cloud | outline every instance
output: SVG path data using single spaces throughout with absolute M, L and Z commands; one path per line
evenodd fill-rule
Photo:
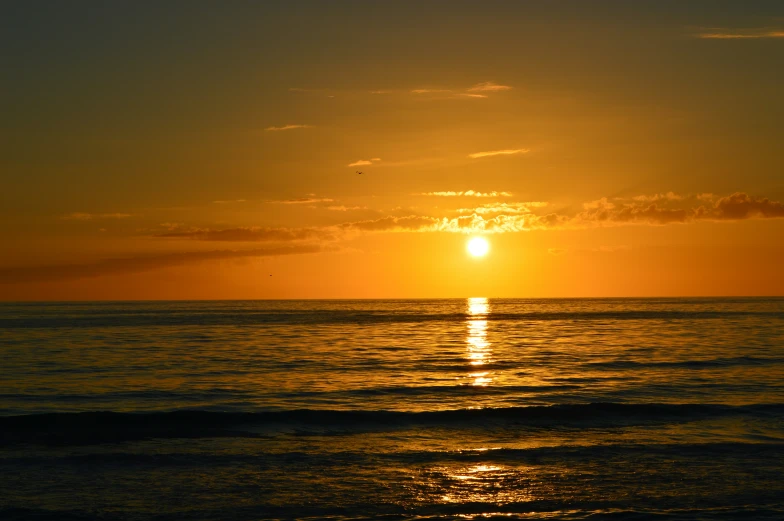
M 743 39 L 771 39 L 784 38 L 784 30 L 778 29 L 763 28 L 736 30 L 723 28 L 705 29 L 706 32 L 702 32 L 695 35 L 697 38 L 704 39 L 736 40 Z
M 673 193 L 675 192 L 670 191 L 670 192 L 658 194 L 650 195 L 640 195 L 632 197 L 633 200 L 640 201 L 648 201 L 671 200 L 669 201 L 679 200 L 683 199 L 683 196 Z
M 253 250 L 224 250 L 200 252 L 187 252 L 159 255 L 112 258 L 85 264 L 56 264 L 41 266 L 29 266 L 0 268 L 0 284 L 54 281 L 115 275 L 121 275 L 179 266 L 207 261 L 242 258 L 318 253 L 325 250 L 317 245 L 287 245 Z
M 757 198 L 739 192 L 705 205 L 697 196 L 683 196 L 669 192 L 660 198 L 655 195 L 628 202 L 611 201 L 607 198 L 584 203 L 582 211 L 570 215 L 553 212 L 540 215 L 539 210 L 549 205 L 542 201 L 485 204 L 479 207 L 458 209 L 458 213 L 465 214 L 454 218 L 413 215 L 398 217 L 389 216 L 378 219 L 341 224 L 339 228 L 369 232 L 396 231 L 422 232 L 500 233 L 559 228 L 581 228 L 599 226 L 684 224 L 699 221 L 722 221 L 761 218 L 784 218 L 784 204 L 765 198 Z M 461 195 L 465 192 L 432 192 L 424 194 L 451 197 Z
M 568 250 L 559 248 L 550 248 L 547 250 L 548 254 L 552 255 L 557 256 L 564 254 L 568 252 Z
M 497 203 L 486 204 L 473 208 L 466 208 L 455 210 L 459 213 L 497 214 L 523 214 L 532 213 L 534 208 L 542 208 L 549 204 L 545 202 L 535 201 L 529 202 Z
M 340 228 L 374 232 L 383 231 L 418 231 L 431 227 L 438 222 L 437 218 L 422 216 L 410 216 L 398 217 L 388 216 L 379 219 L 345 223 L 339 225 Z
M 585 204 L 585 209 L 575 217 L 576 221 L 599 223 L 639 223 L 658 224 L 683 223 L 693 218 L 693 211 L 689 209 L 673 209 L 662 207 L 656 203 L 644 204 L 639 203 L 625 204 L 615 204 L 608 202 L 606 198 Z
M 499 215 L 492 218 L 486 218 L 480 215 L 473 214 L 451 218 L 441 218 L 413 215 L 401 217 L 395 217 L 389 216 L 373 220 L 345 223 L 339 226 L 343 229 L 367 232 L 437 232 L 460 233 L 500 233 L 525 231 L 535 229 L 542 229 L 560 224 L 565 218 L 552 214 L 541 216 L 531 214 L 523 215 Z
M 410 195 L 421 196 L 452 197 L 459 197 L 463 196 L 470 197 L 510 197 L 514 195 L 510 192 L 502 191 L 481 192 L 472 190 L 466 191 L 440 191 L 417 193 Z
M 279 127 L 272 126 L 264 129 L 267 131 L 281 131 L 297 129 L 301 129 L 314 128 L 313 125 L 303 124 L 288 124 L 283 126 Z
M 519 149 L 508 149 L 492 151 L 480 152 L 469 154 L 468 157 L 473 159 L 503 155 L 507 155 L 524 154 L 529 152 L 531 150 L 524 148 Z
M 416 95 L 438 95 L 442 99 L 472 99 L 485 99 L 490 94 L 512 89 L 511 86 L 497 84 L 494 82 L 489 81 L 478 83 L 466 89 L 421 88 L 410 90 L 410 93 Z
M 467 88 L 468 92 L 495 92 L 509 90 L 513 87 L 505 85 L 500 85 L 493 82 L 483 82 L 475 85 L 468 89 Z
M 333 211 L 341 211 L 346 212 L 344 211 L 362 210 L 366 210 L 369 208 L 365 206 L 358 206 L 348 207 L 344 205 L 336 205 L 334 206 L 330 206 L 326 207 L 326 210 Z
M 643 224 L 662 225 L 676 223 L 684 223 L 701 220 L 715 220 L 720 221 L 759 218 L 784 218 L 784 204 L 763 197 L 756 198 L 740 192 L 719 199 L 714 203 L 706 206 L 703 202 L 711 200 L 710 194 L 700 194 L 688 198 L 671 193 L 665 197 L 650 196 L 645 198 L 636 197 L 633 203 L 614 203 L 605 198 L 583 204 L 585 210 L 577 214 L 574 219 L 576 222 L 590 223 L 625 224 Z
M 329 198 L 307 197 L 299 198 L 281 200 L 268 200 L 264 203 L 277 204 L 283 204 L 287 205 L 304 204 L 327 203 L 334 202 L 334 199 Z
M 132 216 L 132 214 L 122 213 L 113 213 L 95 214 L 80 212 L 75 212 L 59 217 L 64 220 L 78 220 L 82 221 L 100 219 L 123 219 L 128 218 Z
M 726 222 L 753 219 L 784 218 L 784 204 L 764 197 L 754 197 L 742 192 L 737 192 L 725 197 L 707 200 L 705 194 L 683 195 L 668 192 L 623 200 L 604 198 L 584 203 L 577 213 L 544 212 L 549 205 L 544 201 L 493 202 L 473 208 L 456 209 L 457 217 L 440 217 L 429 215 L 389 215 L 378 218 L 318 227 L 300 228 L 241 227 L 221 229 L 201 228 L 186 229 L 178 223 L 166 223 L 154 236 L 162 239 L 189 240 L 212 242 L 261 242 L 303 244 L 338 240 L 352 233 L 412 232 L 475 233 L 510 233 L 534 230 L 559 229 L 576 229 L 603 226 L 685 224 L 700 221 Z M 506 192 L 479 192 L 471 190 L 463 192 L 430 192 L 422 194 L 443 197 L 467 197 L 512 196 Z M 334 204 L 320 207 L 329 211 L 343 212 L 369 209 L 365 207 Z M 307 201 L 326 201 L 326 199 L 299 199 L 296 204 Z
M 754 198 L 744 193 L 738 192 L 726 197 L 722 198 L 716 201 L 713 211 L 715 218 L 723 220 L 737 220 L 755 218 L 780 218 L 784 217 L 784 204 L 764 198 Z
M 448 89 L 415 89 L 410 91 L 413 94 L 438 94 L 449 93 L 453 92 L 452 90 Z
M 238 242 L 250 242 L 277 241 L 281 242 L 300 241 L 325 237 L 326 231 L 310 228 L 292 228 L 237 227 L 225 229 L 208 229 L 172 230 L 154 235 L 159 238 L 188 239 L 203 241 Z
M 376 157 L 377 158 L 372 158 L 368 160 L 365 160 L 361 159 L 347 165 L 349 167 L 364 166 L 371 165 L 373 164 L 381 161 L 381 159 Z
M 217 200 L 213 201 L 213 204 L 223 204 L 238 203 L 242 203 L 247 201 L 244 199 L 237 199 L 235 200 Z

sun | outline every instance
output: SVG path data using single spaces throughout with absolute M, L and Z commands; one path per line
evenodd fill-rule
M 485 238 L 481 237 L 472 237 L 467 243 L 466 247 L 469 254 L 474 257 L 481 257 L 485 256 L 488 252 L 490 247 L 488 242 Z

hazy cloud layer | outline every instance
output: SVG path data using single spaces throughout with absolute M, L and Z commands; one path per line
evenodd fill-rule
M 184 239 L 219 242 L 267 242 L 290 243 L 317 242 L 324 244 L 344 238 L 352 232 L 438 232 L 461 233 L 502 233 L 552 229 L 575 229 L 600 226 L 643 225 L 662 225 L 700 221 L 724 221 L 760 218 L 784 218 L 784 204 L 762 197 L 753 197 L 740 192 L 721 198 L 704 194 L 686 196 L 669 193 L 623 198 L 605 198 L 584 203 L 581 211 L 568 213 L 547 210 L 548 203 L 541 201 L 493 202 L 470 208 L 458 208 L 446 211 L 461 214 L 455 217 L 439 217 L 428 215 L 385 216 L 378 218 L 319 227 L 299 228 L 240 227 L 221 229 L 183 229 L 179 224 L 153 236 L 164 239 Z M 435 192 L 423 194 L 450 197 L 461 195 L 484 197 L 490 193 L 469 192 Z M 322 208 L 332 211 L 367 210 L 367 207 L 338 205 L 330 205 Z M 512 195 L 501 192 L 494 195 Z
M 541 216 L 532 214 L 520 215 L 499 215 L 492 218 L 488 218 L 475 214 L 451 218 L 440 218 L 424 216 L 387 217 L 371 220 L 340 224 L 343 229 L 371 232 L 433 232 L 474 233 L 483 232 L 496 233 L 513 232 L 547 228 L 558 224 L 562 218 L 554 214 Z
M 287 245 L 261 249 L 238 251 L 227 250 L 200 252 L 187 252 L 170 254 L 106 259 L 97 262 L 85 264 L 56 264 L 40 266 L 0 268 L 0 283 L 23 283 L 66 280 L 84 278 L 135 273 L 214 260 L 316 253 L 323 251 L 322 247 L 315 245 Z
M 341 228 L 363 231 L 411 231 L 426 232 L 499 233 L 558 228 L 581 228 L 600 225 L 661 225 L 699 221 L 721 221 L 760 218 L 784 218 L 784 204 L 765 198 L 756 198 L 741 192 L 706 202 L 706 194 L 683 196 L 670 192 L 664 194 L 633 198 L 621 201 L 605 198 L 585 203 L 582 211 L 572 214 L 540 211 L 549 204 L 540 201 L 485 204 L 474 208 L 462 208 L 455 211 L 465 214 L 455 218 L 440 218 L 425 216 L 385 217 L 379 219 L 342 224 Z

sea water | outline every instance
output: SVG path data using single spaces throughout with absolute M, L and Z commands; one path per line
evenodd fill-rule
M 115 520 L 398 519 L 784 519 L 784 298 L 515 300 L 477 298 L 458 300 L 4 303 L 0 312 L 0 519 Z

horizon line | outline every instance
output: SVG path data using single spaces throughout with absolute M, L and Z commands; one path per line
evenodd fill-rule
M 374 301 L 385 300 L 389 301 L 434 300 L 466 300 L 480 298 L 491 300 L 628 300 L 685 299 L 784 299 L 784 294 L 778 295 L 750 295 L 740 294 L 738 295 L 669 295 L 647 296 L 591 296 L 515 297 L 492 297 L 480 296 L 458 297 L 351 297 L 329 298 L 236 298 L 214 299 L 91 299 L 69 300 L 6 300 L 0 299 L 0 305 L 15 304 L 59 304 L 82 303 L 126 303 L 163 302 L 257 302 L 294 301 Z

